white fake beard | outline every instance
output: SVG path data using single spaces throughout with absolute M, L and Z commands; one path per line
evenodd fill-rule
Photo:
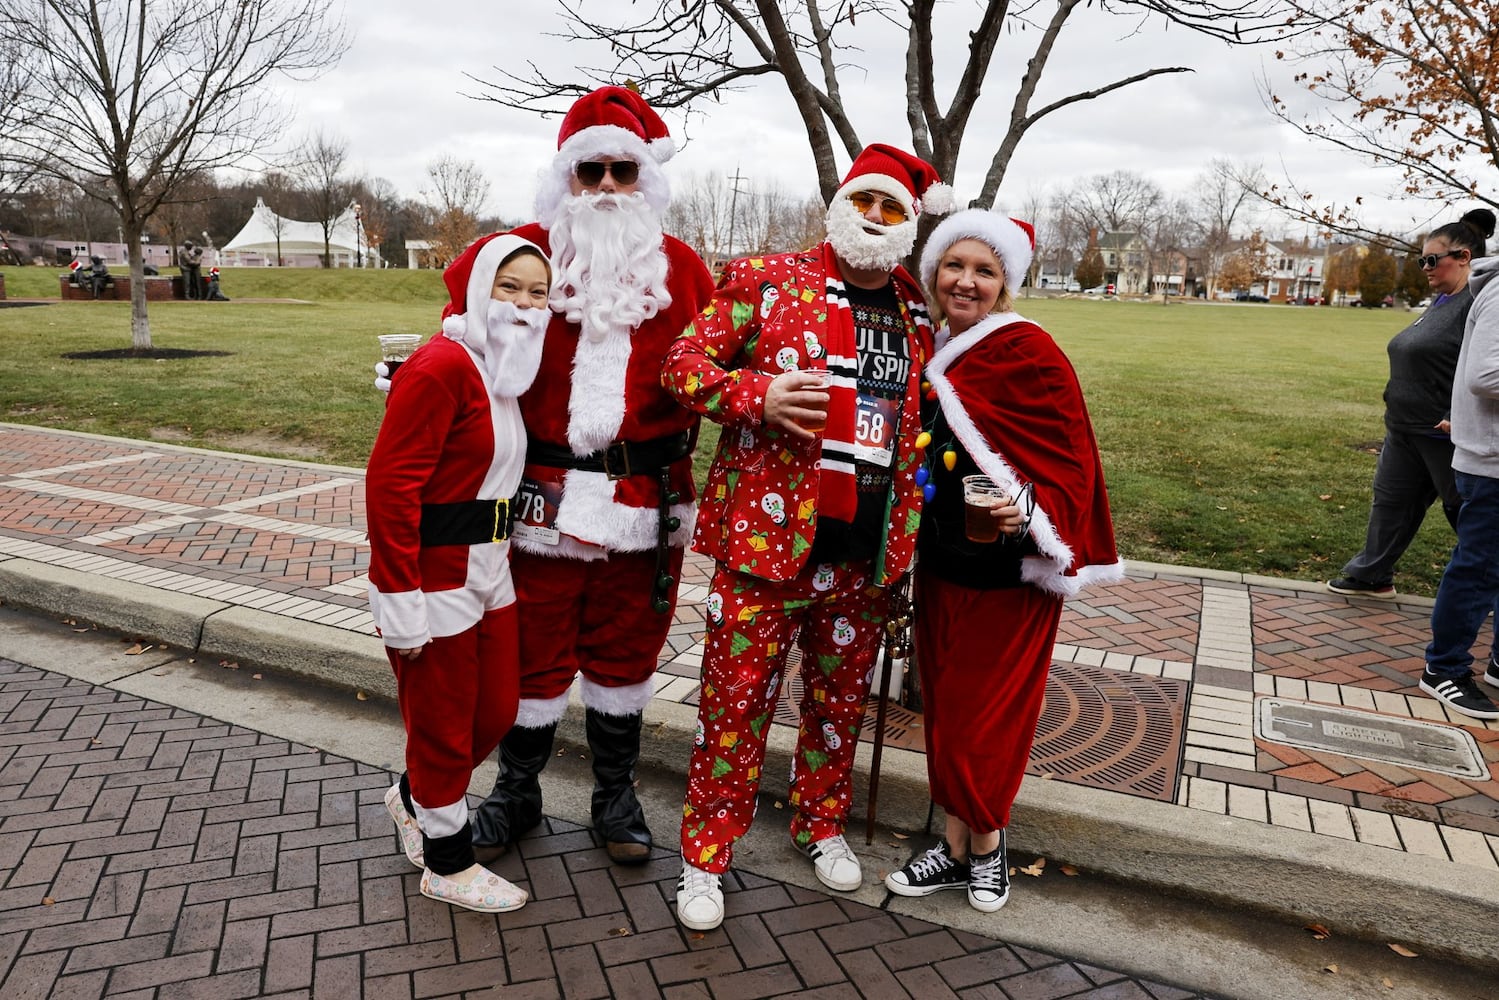
M 490 392 L 496 399 L 519 396 L 529 388 L 539 370 L 546 327 L 551 315 L 549 309 L 519 307 L 509 301 L 490 300 L 487 314 L 485 341 L 481 352 L 490 384 Z
M 827 239 L 840 259 L 856 268 L 874 270 L 892 270 L 908 256 L 914 247 L 918 228 L 915 218 L 893 226 L 871 223 L 865 219 L 847 198 L 837 198 L 826 213 Z M 866 232 L 866 228 L 877 229 L 877 233 Z
M 666 284 L 668 261 L 662 245 L 663 232 L 659 216 L 642 194 L 591 194 L 586 192 L 565 198 L 548 233 L 556 273 L 550 298 L 551 307 L 581 327 L 583 338 L 599 344 L 612 332 L 627 333 L 672 303 Z

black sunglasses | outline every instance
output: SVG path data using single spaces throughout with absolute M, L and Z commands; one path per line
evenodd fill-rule
M 638 180 L 640 168 L 637 162 L 626 160 L 617 160 L 612 162 L 584 161 L 575 164 L 575 175 L 580 183 L 586 187 L 594 187 L 601 183 L 606 174 L 610 174 L 618 184 L 632 185 Z
M 1451 257 L 1467 251 L 1464 250 L 1455 250 L 1437 254 L 1430 254 L 1418 257 L 1417 262 L 1424 269 L 1431 269 L 1435 268 L 1440 260 L 1447 257 Z

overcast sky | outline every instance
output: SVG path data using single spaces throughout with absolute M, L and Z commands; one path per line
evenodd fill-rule
M 1032 107 L 1157 66 L 1189 66 L 1194 73 L 1161 76 L 1056 113 L 1028 131 L 999 191 L 999 204 L 1016 212 L 1029 194 L 1117 168 L 1141 171 L 1169 193 L 1189 193 L 1193 178 L 1216 156 L 1262 164 L 1272 179 L 1288 174 L 1326 199 L 1364 197 L 1372 221 L 1399 228 L 1429 219 L 1431 207 L 1388 202 L 1396 177 L 1302 137 L 1266 112 L 1256 78 L 1269 73 L 1280 97 L 1297 101 L 1287 65 L 1276 61 L 1270 48 L 1232 47 L 1162 23 L 1103 15 L 1095 8 L 1078 10 L 1058 41 Z M 515 0 L 469 8 L 465 17 L 433 16 L 405 0 L 358 0 L 345 8 L 353 43 L 339 66 L 314 83 L 292 85 L 286 92 L 301 133 L 316 127 L 348 138 L 352 171 L 390 180 L 403 196 L 417 196 L 426 184 L 425 165 L 443 152 L 481 163 L 492 184 L 489 210 L 509 220 L 530 218 L 537 171 L 555 152 L 558 117 L 543 119 L 463 96 L 481 90 L 464 73 L 495 81 L 519 53 L 567 78 L 580 49 L 548 35 L 560 29 L 556 5 L 548 0 Z M 815 172 L 796 110 L 777 78 L 767 75 L 685 123 L 681 116 L 665 116 L 682 149 L 668 167 L 674 176 L 739 170 L 753 186 L 778 185 L 798 195 L 816 192 Z M 903 36 L 868 14 L 845 37 L 859 45 L 841 79 L 846 103 L 862 141 L 911 145 L 903 111 Z M 977 193 L 1038 32 L 1008 34 L 997 52 L 953 182 L 961 202 Z M 935 26 L 944 65 L 957 75 L 978 4 L 973 0 L 952 0 Z M 582 7 L 603 12 L 626 7 L 621 0 L 596 1 Z M 1303 228 L 1276 222 L 1270 235 L 1302 236 Z M 604 54 L 592 51 L 586 61 L 601 62 Z

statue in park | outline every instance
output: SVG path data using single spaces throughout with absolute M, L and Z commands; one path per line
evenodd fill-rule
M 69 282 L 74 286 L 91 292 L 93 298 L 98 299 L 104 290 L 113 286 L 114 282 L 106 264 L 100 256 L 95 255 L 90 257 L 90 265 L 86 267 L 76 258 L 70 266 Z
M 220 286 L 220 269 L 215 266 L 210 269 L 207 284 L 205 297 L 207 301 L 230 301 L 222 292 Z
M 179 266 L 183 279 L 185 299 L 195 300 L 205 297 L 201 277 L 201 268 L 203 256 L 203 249 L 197 246 L 190 240 L 185 240 L 179 253 Z

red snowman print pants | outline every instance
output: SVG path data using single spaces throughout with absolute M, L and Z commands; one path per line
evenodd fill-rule
M 753 819 L 765 747 L 790 642 L 796 637 L 802 648 L 801 726 L 790 778 L 791 834 L 800 847 L 843 832 L 852 800 L 851 770 L 888 602 L 888 590 L 872 583 L 872 566 L 868 560 L 807 567 L 793 580 L 775 583 L 735 572 L 719 563 L 706 604 L 708 629 L 703 662 L 697 734 L 689 768 L 681 838 L 684 861 L 700 869 L 720 874 L 730 867 L 734 843 L 747 831 Z

